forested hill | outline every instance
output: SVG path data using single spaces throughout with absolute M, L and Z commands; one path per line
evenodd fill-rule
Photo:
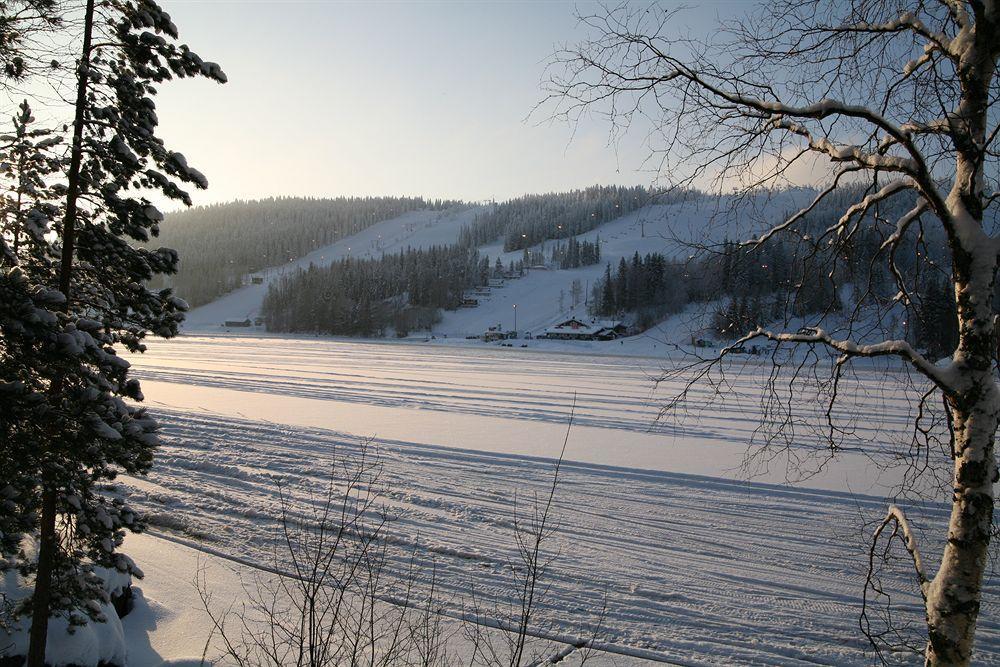
M 702 324 L 673 342 L 690 341 L 691 334 L 729 341 L 761 325 L 795 330 L 805 320 L 836 328 L 855 307 L 865 312 L 862 327 L 883 327 L 897 331 L 936 358 L 951 346 L 954 302 L 944 291 L 939 273 L 948 271 L 943 241 L 928 230 L 914 230 L 901 240 L 902 257 L 920 257 L 922 263 L 896 263 L 913 292 L 929 296 L 907 305 L 896 302 L 899 276 L 873 269 L 896 220 L 912 207 L 912 199 L 904 195 L 868 214 L 889 222 L 844 227 L 845 241 L 833 247 L 828 241 L 847 206 L 865 195 L 866 184 L 846 185 L 787 232 L 760 248 L 736 242 L 785 219 L 810 201 L 816 193 L 806 190 L 767 192 L 748 200 L 700 195 L 675 203 L 648 205 L 597 225 L 590 222 L 614 214 L 598 212 L 624 206 L 618 189 L 603 189 L 607 197 L 585 200 L 572 193 L 525 198 L 475 211 L 472 223 L 462 229 L 460 242 L 452 246 L 439 234 L 440 247 L 394 248 L 392 254 L 340 257 L 336 263 L 290 271 L 271 284 L 261 312 L 269 331 L 371 336 L 432 330 L 454 337 L 474 336 L 499 325 L 537 333 L 572 316 L 619 320 L 641 331 L 659 324 L 672 315 L 686 311 Z M 685 232 L 707 246 L 700 252 L 669 239 Z M 571 231 L 588 230 L 565 239 L 551 238 L 561 233 L 560 224 Z M 246 307 L 230 310 L 238 319 L 253 311 Z M 518 239 L 537 239 L 533 245 L 518 248 Z M 512 229 L 522 230 L 511 244 L 507 233 Z
M 643 187 L 597 186 L 566 192 L 527 195 L 509 200 L 485 210 L 472 225 L 464 229 L 459 240 L 460 244 L 471 247 L 489 244 L 499 239 L 503 240 L 505 251 L 521 250 L 551 239 L 566 239 L 592 230 L 603 224 L 653 203 L 665 203 L 665 200 L 655 198 L 653 191 Z
M 515 303 L 521 328 L 536 333 L 573 315 L 621 320 L 644 330 L 689 307 L 709 315 L 700 334 L 727 340 L 753 328 L 824 313 L 835 325 L 845 308 L 862 307 L 873 322 L 898 320 L 914 343 L 933 353 L 947 348 L 953 332 L 934 323 L 954 321 L 947 313 L 954 308 L 937 275 L 948 270 L 943 241 L 917 229 L 903 240 L 928 266 L 899 263 L 903 278 L 931 297 L 905 307 L 895 302 L 899 276 L 871 269 L 894 225 L 846 226 L 846 240 L 834 249 L 825 230 L 836 229 L 848 203 L 864 196 L 866 184 L 846 185 L 763 251 L 734 241 L 751 237 L 807 204 L 816 194 L 806 189 L 768 192 L 743 199 L 692 192 L 677 200 L 640 205 L 643 189 L 608 187 L 524 197 L 485 207 L 389 198 L 357 200 L 275 200 L 207 208 L 170 219 L 164 238 L 195 234 L 181 250 L 185 269 L 178 284 L 179 293 L 197 304 L 252 277 L 252 283 L 188 314 L 187 330 L 217 331 L 224 321 L 263 320 L 269 331 L 371 336 L 433 330 L 455 336 L 476 335 L 512 316 Z M 890 221 L 899 219 L 913 204 L 903 195 L 867 215 Z M 706 248 L 696 253 L 676 240 L 686 238 Z M 210 233 L 197 234 L 199 217 Z
M 418 197 L 342 197 L 338 198 L 274 198 L 252 201 L 241 201 L 195 208 L 168 215 L 161 227 L 161 235 L 150 244 L 176 249 L 181 257 L 179 273 L 169 279 L 177 294 L 194 306 L 204 304 L 239 287 L 247 274 L 301 257 L 310 251 L 356 233 L 379 222 L 419 209 L 441 210 L 458 203 L 453 201 L 428 200 Z

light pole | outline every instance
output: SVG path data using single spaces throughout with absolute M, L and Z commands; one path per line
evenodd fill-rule
M 514 332 L 516 338 L 517 336 L 517 304 L 513 304 L 513 308 L 514 326 L 513 328 Z

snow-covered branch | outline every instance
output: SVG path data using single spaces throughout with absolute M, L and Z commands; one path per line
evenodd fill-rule
M 877 24 L 863 23 L 857 23 L 833 27 L 826 27 L 825 30 L 831 33 L 851 33 L 888 34 L 909 31 L 929 41 L 928 47 L 941 51 L 951 58 L 958 58 L 952 47 L 952 39 L 942 32 L 931 29 L 912 12 L 903 12 L 896 19 Z
M 926 599 L 930 581 L 925 572 L 922 559 L 914 532 L 903 510 L 895 505 L 890 505 L 886 515 L 875 531 L 872 540 L 872 551 L 887 527 L 894 524 L 897 530 L 901 532 L 904 545 L 911 557 L 918 580 L 922 595 Z
M 772 121 L 772 127 L 785 130 L 806 139 L 811 150 L 815 152 L 823 153 L 834 162 L 851 162 L 865 168 L 891 172 L 901 172 L 914 177 L 919 177 L 919 166 L 915 160 L 887 154 L 864 151 L 859 145 L 838 145 L 824 137 L 817 137 L 804 125 L 789 120 L 780 115 L 776 115 Z
M 949 13 L 961 29 L 967 29 L 971 24 L 971 19 L 962 0 L 941 0 L 948 7 Z
M 860 344 L 849 339 L 836 339 L 820 327 L 806 327 L 795 333 L 789 332 L 775 332 L 759 327 L 722 350 L 722 356 L 754 340 L 761 338 L 774 342 L 818 345 L 822 345 L 842 355 L 840 363 L 854 357 L 876 357 L 895 356 L 905 360 L 947 394 L 953 394 L 956 388 L 947 372 L 933 364 L 904 340 L 888 340 L 870 344 Z
M 881 244 L 881 249 L 889 248 L 899 243 L 909 226 L 927 210 L 927 206 L 926 202 L 921 201 L 898 220 L 894 232 Z
M 850 206 L 837 222 L 826 230 L 828 234 L 842 231 L 854 217 L 862 217 L 875 205 L 886 200 L 899 193 L 915 188 L 911 182 L 902 179 L 892 181 L 878 191 L 865 196 L 862 200 Z M 921 202 L 921 209 L 925 208 L 925 203 Z
M 920 218 L 927 209 L 926 202 L 921 201 L 897 220 L 895 231 L 880 245 L 880 250 L 889 249 L 890 253 L 888 262 L 888 266 L 895 278 L 899 292 L 896 299 L 909 306 L 910 298 L 903 273 L 896 259 L 897 250 L 904 235 L 911 225 Z
M 818 206 L 822 203 L 825 198 L 837 190 L 840 185 L 841 178 L 848 174 L 862 171 L 861 167 L 853 165 L 844 168 L 836 174 L 831 184 L 823 190 L 806 206 L 797 211 L 782 222 L 771 227 L 757 237 L 743 241 L 740 245 L 744 247 L 754 247 L 762 245 L 778 234 L 788 229 L 797 222 L 803 219 Z

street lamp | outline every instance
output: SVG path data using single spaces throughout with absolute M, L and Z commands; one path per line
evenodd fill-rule
M 514 329 L 515 337 L 517 337 L 517 304 L 513 304 Z

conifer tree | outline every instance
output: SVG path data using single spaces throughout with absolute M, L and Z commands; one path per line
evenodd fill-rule
M 600 306 L 600 314 L 611 314 L 617 311 L 617 305 L 615 301 L 615 295 L 612 278 L 610 262 L 606 264 L 604 276 L 602 282 L 602 290 Z
M 53 202 L 58 198 L 57 188 L 50 183 L 51 176 L 60 170 L 63 160 L 52 150 L 61 144 L 62 138 L 49 129 L 38 127 L 29 104 L 24 99 L 13 119 L 13 131 L 0 137 L 0 142 L 4 142 L 0 156 L 0 177 L 3 183 L 4 196 L 0 203 L 0 247 L 9 265 L 17 264 L 22 248 L 36 250 L 46 246 L 43 237 L 48 230 L 47 222 L 58 212 Z M 28 237 L 32 237 L 32 243 L 28 243 Z
M 4 247 L 4 270 L 0 280 L 0 388 L 6 405 L 0 423 L 3 461 L 16 461 L 16 484 L 5 490 L 4 519 L 13 513 L 20 531 L 38 531 L 37 562 L 19 551 L 14 555 L 17 566 L 34 577 L 34 592 L 19 612 L 32 616 L 27 665 L 44 665 L 49 615 L 65 615 L 72 624 L 99 617 L 106 596 L 92 568 L 100 566 L 138 574 L 131 560 L 117 551 L 126 529 L 142 529 L 141 519 L 125 503 L 101 494 L 99 485 L 120 473 L 141 474 L 149 470 L 156 441 L 156 423 L 135 402 L 143 400 L 138 382 L 128 376 L 129 363 L 116 354 L 119 346 L 134 352 L 144 350 L 143 339 L 150 332 L 163 336 L 175 335 L 186 305 L 169 291 L 143 287 L 155 275 L 176 271 L 177 255 L 173 250 L 136 247 L 157 234 L 162 215 L 148 198 L 149 192 L 190 204 L 184 184 L 206 187 L 205 178 L 156 136 L 157 120 L 153 99 L 158 85 L 174 78 L 204 76 L 224 83 L 223 71 L 176 42 L 178 32 L 167 13 L 151 0 L 88 0 L 79 10 L 82 26 L 76 61 L 76 90 L 68 165 L 63 161 L 51 202 L 45 192 L 50 164 L 39 164 L 29 179 L 9 171 L 3 176 L 31 200 L 4 212 L 4 225 L 16 230 L 17 249 Z M 26 138 L 45 144 L 55 139 L 25 132 Z M 4 531 L 4 548 L 10 547 L 18 535 Z M 25 123 L 31 112 L 25 104 L 21 118 Z
M 924 295 L 917 309 L 915 320 L 916 344 L 926 350 L 929 357 L 937 359 L 952 353 L 958 343 L 958 330 L 956 324 L 956 304 L 949 285 L 942 280 L 934 279 L 928 281 L 923 291 Z

